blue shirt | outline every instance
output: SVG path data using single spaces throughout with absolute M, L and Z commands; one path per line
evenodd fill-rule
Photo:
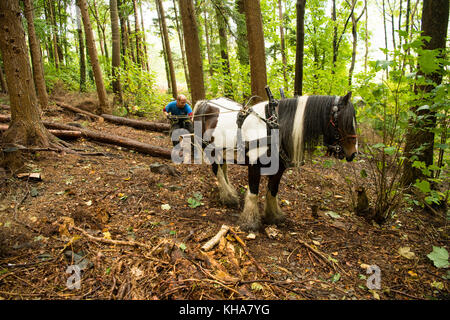
M 171 101 L 163 110 L 170 114 L 175 115 L 192 115 L 192 110 L 189 104 L 188 105 L 187 102 L 183 108 L 178 108 L 177 103 L 177 101 Z

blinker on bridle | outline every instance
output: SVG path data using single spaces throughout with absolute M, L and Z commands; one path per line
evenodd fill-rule
M 350 138 L 357 138 L 356 134 L 353 135 L 345 134 L 342 131 L 338 126 L 339 104 L 340 97 L 336 96 L 331 109 L 331 115 L 329 123 L 333 126 L 334 130 L 334 140 L 332 145 L 326 145 L 328 148 L 327 152 L 327 156 L 336 155 L 340 159 L 344 159 L 344 154 L 342 144 L 345 139 Z

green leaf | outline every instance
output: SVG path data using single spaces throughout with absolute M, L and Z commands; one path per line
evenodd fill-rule
M 260 283 L 254 282 L 251 285 L 251 289 L 254 291 L 259 291 L 263 290 L 263 286 Z
M 332 282 L 334 283 L 340 280 L 341 276 L 339 273 L 335 273 L 337 274 L 334 274 L 332 278 Z
M 424 193 L 428 193 L 432 191 L 431 190 L 430 183 L 429 182 L 425 180 L 422 180 L 417 182 L 413 185 L 416 187 L 422 192 Z
M 392 146 L 390 147 L 388 147 L 384 149 L 384 152 L 389 155 L 391 155 L 391 156 L 395 154 L 396 148 Z
M 182 242 L 179 246 L 179 249 L 183 251 L 183 253 L 186 249 L 187 248 L 185 244 L 183 243 Z
M 433 246 L 433 251 L 427 255 L 428 258 L 433 261 L 434 265 L 438 268 L 448 268 L 449 266 L 449 261 L 448 263 L 449 256 L 448 252 L 445 248 Z
M 338 219 L 342 217 L 338 214 L 332 211 L 327 211 L 325 214 L 335 219 Z

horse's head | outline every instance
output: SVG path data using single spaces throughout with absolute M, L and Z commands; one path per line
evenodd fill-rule
M 331 109 L 330 124 L 334 132 L 331 137 L 331 142 L 329 145 L 329 153 L 334 155 L 340 159 L 346 158 L 348 162 L 352 161 L 358 153 L 358 144 L 356 132 L 356 120 L 354 107 L 350 100 L 352 93 L 348 92 L 345 96 L 337 98 Z

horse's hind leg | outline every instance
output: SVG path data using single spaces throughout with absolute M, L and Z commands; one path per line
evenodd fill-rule
M 228 181 L 227 172 L 227 165 L 225 164 L 220 165 L 215 163 L 213 165 L 213 171 L 216 176 L 218 180 L 219 195 L 220 201 L 224 204 L 228 206 L 238 206 L 239 202 L 239 197 L 235 189 L 231 185 Z
M 238 223 L 243 230 L 258 230 L 261 226 L 261 217 L 259 212 L 258 203 L 258 197 L 260 177 L 260 168 L 255 165 L 249 165 L 248 169 L 249 179 L 249 189 L 246 194 L 244 208 L 239 218 Z
M 279 171 L 276 174 L 269 177 L 268 188 L 266 195 L 264 210 L 265 215 L 264 216 L 264 222 L 268 224 L 278 224 L 282 223 L 285 219 L 285 215 L 282 211 L 279 205 L 277 195 L 280 181 L 284 171 L 284 167 L 280 167 Z

